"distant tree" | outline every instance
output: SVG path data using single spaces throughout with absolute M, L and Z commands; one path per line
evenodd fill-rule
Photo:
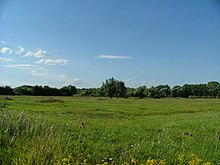
M 194 97 L 195 96 L 202 97 L 206 97 L 208 94 L 208 89 L 206 84 L 194 84 L 193 86 L 192 84 L 193 92 Z
M 48 86 L 41 86 L 35 85 L 37 86 L 22 85 L 24 86 L 16 87 L 14 90 L 15 94 L 20 95 L 27 95 L 44 96 L 71 96 L 75 94 L 76 94 L 76 87 L 71 85 L 62 87 L 61 89 L 53 88 L 52 88 Z
M 126 95 L 126 88 L 124 82 L 117 80 L 113 78 L 109 78 L 111 79 L 107 79 L 104 83 L 103 81 L 102 86 L 100 90 L 100 93 L 105 96 L 112 98 L 113 97 L 125 97 Z
M 97 88 L 83 88 L 81 89 L 77 89 L 77 94 L 79 94 L 81 96 L 96 96 L 94 97 L 99 96 L 99 91 L 98 93 L 99 89 Z
M 139 87 L 135 90 L 134 95 L 135 97 L 144 98 L 145 97 L 145 93 L 144 93 L 147 88 L 145 87 L 147 86 L 141 86 Z
M 37 85 L 33 87 L 33 95 L 39 96 L 43 95 L 43 90 L 44 90 L 42 86 L 39 86 Z
M 182 86 L 181 91 L 181 97 L 188 98 L 191 94 L 192 96 L 192 89 L 191 85 L 187 84 L 186 84 Z
M 77 90 L 75 86 L 69 85 L 70 86 L 65 86 L 60 89 L 60 91 L 61 95 L 66 96 L 71 96 L 75 94 L 76 94 Z
M 127 90 L 126 94 L 126 97 L 134 97 L 135 95 L 135 88 L 127 88 L 126 92 Z
M 25 95 L 48 96 L 71 96 L 77 93 L 83 96 L 106 96 L 111 98 L 114 97 L 137 97 L 142 98 L 146 97 L 153 98 L 160 98 L 172 96 L 173 97 L 182 97 L 186 98 L 191 97 L 191 98 L 204 97 L 220 98 L 220 86 L 219 82 L 211 81 L 206 84 L 186 84 L 182 86 L 175 86 L 171 89 L 168 85 L 159 85 L 155 87 L 153 86 L 149 88 L 145 86 L 141 86 L 137 88 L 126 88 L 124 82 L 111 78 L 106 80 L 102 84 L 101 88 L 90 88 L 76 89 L 76 87 L 71 85 L 63 87 L 59 89 L 55 88 L 52 88 L 48 86 L 41 86 L 35 85 L 37 86 L 24 85 L 14 88 L 14 89 L 9 86 L 0 86 L 0 95 L 14 95 L 12 94 L 21 95 Z
M 207 83 L 208 88 L 210 88 L 215 89 L 220 87 L 220 83 L 215 81 L 211 81 Z
M 5 87 L 1 86 L 0 89 L 0 95 L 14 95 L 14 90 L 9 86 L 3 86 Z
M 120 81 L 116 81 L 116 94 L 115 94 L 117 98 L 122 97 L 126 97 L 126 88 L 124 82 Z
M 181 97 L 181 86 L 174 86 L 171 90 L 171 96 L 174 97 Z
M 161 98 L 167 97 L 170 96 L 171 92 L 171 90 L 169 86 L 167 85 L 158 85 L 160 86 L 156 86 L 155 88 L 157 92 L 158 97 Z
M 220 86 L 219 82 L 213 81 L 211 81 L 207 83 L 208 95 L 211 96 L 216 97 L 217 96 L 219 92 Z
M 16 94 L 21 95 L 33 95 L 33 86 L 27 85 L 23 85 L 19 87 L 16 87 L 14 90 Z

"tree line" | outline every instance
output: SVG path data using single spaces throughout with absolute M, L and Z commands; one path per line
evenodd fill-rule
M 25 85 L 18 87 L 14 88 L 14 89 L 9 86 L 0 87 L 0 95 L 23 95 L 46 96 L 71 96 L 77 94 L 81 96 L 109 97 L 111 98 L 115 97 L 119 98 L 122 97 L 127 98 L 127 97 L 150 98 L 158 98 L 171 97 L 194 98 L 220 98 L 220 83 L 216 81 L 211 81 L 206 84 L 185 84 L 182 86 L 177 85 L 171 88 L 169 85 L 162 85 L 154 86 L 150 87 L 142 86 L 136 88 L 132 88 L 126 87 L 124 82 L 117 80 L 113 78 L 109 78 L 103 82 L 101 88 L 86 88 L 78 89 L 74 86 L 70 85 L 69 86 L 65 86 L 59 89 L 57 88 L 52 88 L 48 86 L 35 86 Z
M 65 86 L 59 89 L 57 88 L 52 88 L 48 86 L 37 86 L 39 85 L 33 86 L 27 85 L 23 85 L 15 88 L 14 89 L 8 86 L 2 87 L 0 87 L 0 95 L 25 95 L 42 96 L 71 96 L 77 93 L 77 91 L 76 87 L 71 85 L 67 86 Z

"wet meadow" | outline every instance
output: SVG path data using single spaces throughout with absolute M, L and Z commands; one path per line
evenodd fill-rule
M 0 164 L 88 164 L 172 164 L 220 164 L 220 99 L 191 99 L 175 98 L 153 99 L 143 99 L 133 98 L 121 99 L 102 97 L 53 97 L 29 96 L 0 96 Z

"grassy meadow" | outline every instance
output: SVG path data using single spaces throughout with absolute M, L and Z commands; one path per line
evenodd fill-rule
M 135 98 L 123 99 L 113 99 L 98 97 L 58 97 L 0 96 L 0 164 L 88 164 L 168 164 L 172 165 L 179 164 L 216 164 L 220 163 L 220 99 L 184 99 L 180 98 L 150 99 L 139 99 Z

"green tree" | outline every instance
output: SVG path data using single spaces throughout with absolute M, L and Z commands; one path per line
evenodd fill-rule
M 171 96 L 174 97 L 181 97 L 181 86 L 177 86 L 179 85 L 175 86 L 171 89 Z
M 160 85 L 155 87 L 158 94 L 158 97 L 161 98 L 167 97 L 170 96 L 171 90 L 169 86 L 167 85 Z
M 16 87 L 14 90 L 16 94 L 21 95 L 33 95 L 33 86 L 27 85 L 23 85 L 19 87 Z
M 6 87 L 1 86 L 0 89 L 0 95 L 14 95 L 14 93 L 13 89 L 9 86 L 4 86 Z
M 220 86 L 219 82 L 213 81 L 211 81 L 207 83 L 208 93 L 211 97 L 212 96 L 216 97 L 217 96 L 219 92 Z
M 126 88 L 124 82 L 120 81 L 116 81 L 116 95 L 117 99 L 119 97 L 126 97 Z
M 60 89 L 61 95 L 66 96 L 71 96 L 77 93 L 77 90 L 75 86 L 69 85 L 70 86 L 65 86 Z
M 147 89 L 146 86 L 142 86 L 138 87 L 135 91 L 135 96 L 140 98 L 144 98 L 145 96 L 145 90 Z
M 102 83 L 102 86 L 100 90 L 100 93 L 105 96 L 112 98 L 113 97 L 125 97 L 126 95 L 126 88 L 124 82 L 117 80 L 112 77 L 112 78 L 107 79 L 106 81 Z
M 134 97 L 135 95 L 135 88 L 129 88 L 129 86 L 126 90 L 126 97 Z

